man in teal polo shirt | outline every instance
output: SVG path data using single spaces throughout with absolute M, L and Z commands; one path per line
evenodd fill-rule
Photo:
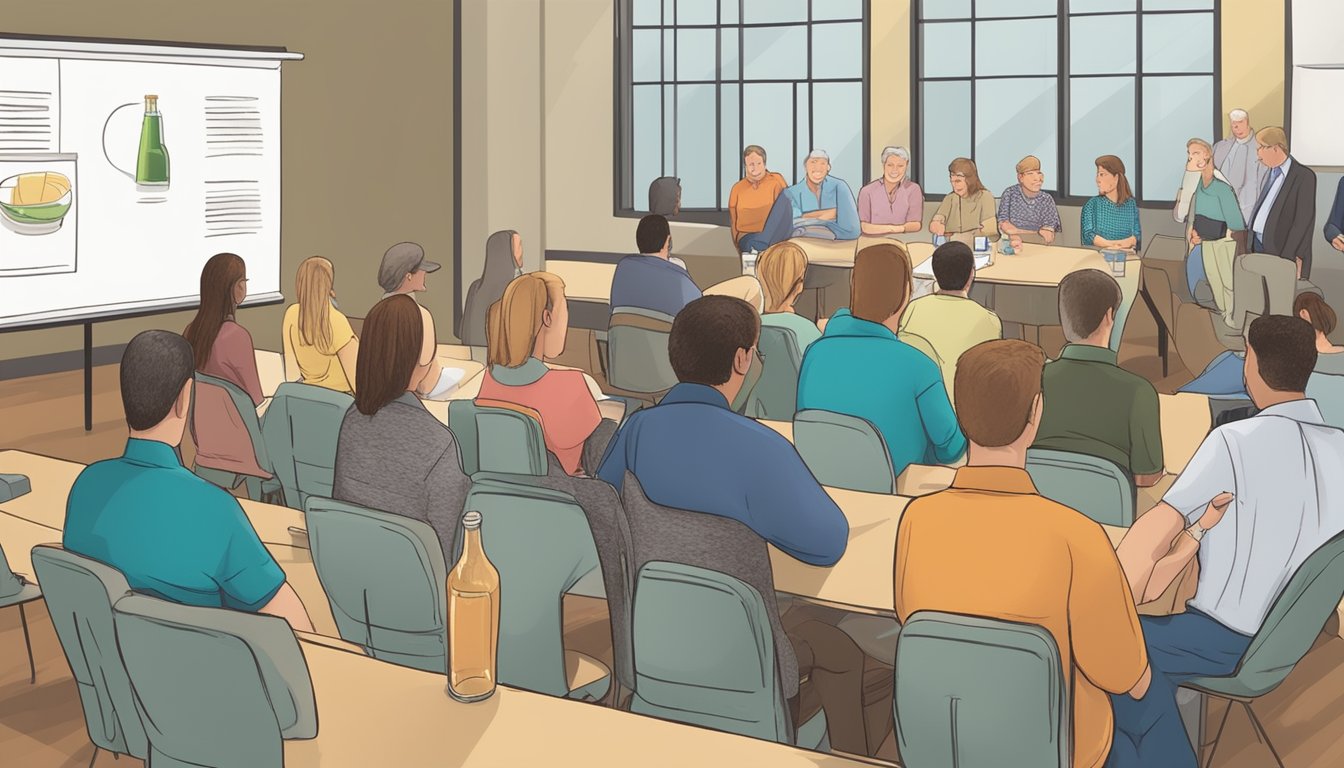
M 798 409 L 819 409 L 863 418 L 875 426 L 886 443 L 895 473 L 900 474 L 910 464 L 947 464 L 962 458 L 968 445 L 956 420 L 939 367 L 926 353 L 896 336 L 911 293 L 911 265 L 901 244 L 887 243 L 866 247 L 857 254 L 851 280 L 851 307 L 837 312 L 830 320 L 821 339 L 811 344 L 803 358 L 798 389 Z
M 272 614 L 284 618 L 297 630 L 313 631 L 307 612 L 282 571 L 261 541 L 234 497 L 183 468 L 174 450 L 182 438 L 191 400 L 194 369 L 191 346 L 180 336 L 166 331 L 147 331 L 136 336 L 126 347 L 120 368 L 120 386 L 130 436 L 123 456 L 89 465 L 76 479 L 68 499 L 62 546 L 68 550 L 98 560 L 121 571 L 132 589 L 183 604 Z

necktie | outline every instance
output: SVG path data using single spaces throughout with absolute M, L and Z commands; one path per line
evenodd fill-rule
M 1265 203 L 1268 197 L 1269 193 L 1277 179 L 1282 175 L 1282 165 L 1271 169 L 1271 173 L 1267 179 L 1263 189 L 1260 194 L 1257 201 L 1253 218 L 1258 218 L 1259 210 Z

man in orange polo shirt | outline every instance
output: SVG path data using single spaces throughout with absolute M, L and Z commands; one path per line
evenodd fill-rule
M 768 215 L 781 192 L 788 186 L 782 175 L 766 170 L 766 151 L 758 145 L 748 145 L 743 152 L 745 175 L 730 190 L 729 208 L 733 241 L 741 252 L 764 251 L 770 244 L 762 235 Z

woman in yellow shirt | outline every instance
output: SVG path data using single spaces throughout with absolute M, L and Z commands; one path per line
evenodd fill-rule
M 334 301 L 334 268 L 329 260 L 314 255 L 300 264 L 296 279 L 297 302 L 287 308 L 282 325 L 282 336 L 286 379 L 349 393 L 354 391 L 358 341 L 348 320 L 336 307 Z

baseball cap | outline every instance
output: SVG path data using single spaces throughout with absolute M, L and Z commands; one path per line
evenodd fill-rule
M 433 272 L 441 268 L 440 264 L 425 259 L 423 247 L 413 242 L 403 242 L 394 245 L 385 252 L 378 271 L 378 284 L 387 292 L 395 291 L 400 285 L 405 275 L 418 270 Z
M 1016 164 L 1016 173 L 1021 174 L 1033 171 L 1040 171 L 1041 167 L 1040 161 L 1037 157 L 1028 155 Z

